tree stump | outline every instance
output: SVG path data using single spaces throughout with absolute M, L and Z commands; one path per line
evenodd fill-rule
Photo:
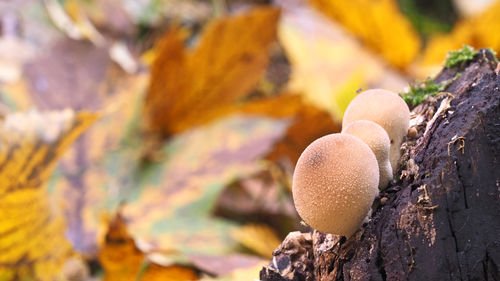
M 274 259 L 260 271 L 260 279 L 264 281 L 289 280 L 500 280 L 500 77 L 494 55 L 483 48 L 472 60 L 458 67 L 443 69 L 433 81 L 447 84 L 446 92 L 427 99 L 423 103 L 412 110 L 411 127 L 415 128 L 401 148 L 403 155 L 397 179 L 374 201 L 372 217 L 358 232 L 348 239 L 312 230 L 308 232 L 292 232 L 273 253 Z

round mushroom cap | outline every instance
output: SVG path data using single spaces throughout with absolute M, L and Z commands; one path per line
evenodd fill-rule
M 354 98 L 346 109 L 343 119 L 343 127 L 357 120 L 369 120 L 378 124 L 384 128 L 389 136 L 391 142 L 390 153 L 390 160 L 392 169 L 395 174 L 400 156 L 400 149 L 403 139 L 406 135 L 409 127 L 410 112 L 408 107 L 404 100 L 398 95 L 392 91 L 381 89 L 372 89 L 363 92 Z
M 348 134 L 357 137 L 367 144 L 374 153 L 378 163 L 379 169 L 379 183 L 378 188 L 381 190 L 385 188 L 393 177 L 391 164 L 389 160 L 390 144 L 389 136 L 383 128 L 375 122 L 366 120 L 357 120 L 343 128 L 342 133 Z
M 378 165 L 375 156 L 369 147 L 358 138 L 347 134 L 331 134 L 318 139 L 309 145 L 299 157 L 293 176 L 292 192 L 296 209 L 303 220 L 317 230 L 348 237 L 355 233 L 362 223 L 371 208 L 373 201 L 378 193 L 379 173 Z

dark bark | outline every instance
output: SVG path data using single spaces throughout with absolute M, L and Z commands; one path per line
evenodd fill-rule
M 402 147 L 403 154 L 399 180 L 391 185 L 375 200 L 371 219 L 353 237 L 346 239 L 342 237 L 315 231 L 308 233 L 292 232 L 274 253 L 274 260 L 260 272 L 260 280 L 500 280 L 500 77 L 495 71 L 497 66 L 491 53 L 482 50 L 473 60 L 459 68 L 445 69 L 435 78 L 436 82 L 449 82 L 446 92 L 427 100 L 413 110 L 412 122 L 418 133 L 415 139 L 406 141 Z

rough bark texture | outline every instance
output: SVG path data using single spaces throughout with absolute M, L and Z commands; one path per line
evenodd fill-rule
M 334 235 L 313 231 L 306 233 L 295 232 L 290 234 L 274 253 L 274 257 L 270 264 L 262 269 L 259 279 L 272 281 L 279 280 L 500 280 L 500 77 L 495 71 L 497 66 L 491 53 L 483 49 L 473 60 L 460 67 L 445 69 L 434 80 L 449 83 L 445 93 L 429 99 L 413 110 L 411 124 L 418 131 L 413 139 L 407 140 L 402 147 L 403 156 L 401 160 L 400 178 L 385 190 L 374 203 L 371 220 L 349 239 Z

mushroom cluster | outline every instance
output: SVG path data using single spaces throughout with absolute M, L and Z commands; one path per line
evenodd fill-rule
M 299 158 L 294 172 L 292 189 L 295 206 L 302 219 L 313 228 L 325 232 L 349 237 L 357 231 L 370 210 L 373 202 L 379 191 L 385 188 L 392 179 L 397 167 L 400 156 L 400 147 L 409 127 L 409 109 L 405 102 L 395 93 L 387 90 L 375 89 L 365 91 L 352 100 L 344 113 L 342 133 L 332 134 L 320 138 L 311 143 L 303 152 Z

